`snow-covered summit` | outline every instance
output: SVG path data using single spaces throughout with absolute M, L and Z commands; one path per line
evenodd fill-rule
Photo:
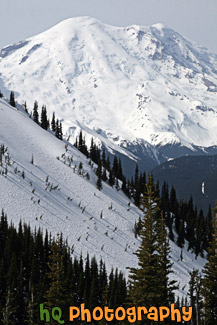
M 137 143 L 142 140 L 148 145 L 153 156 L 154 147 L 159 147 L 176 144 L 195 150 L 195 146 L 206 147 L 217 145 L 217 135 L 216 131 L 217 123 L 217 55 L 210 53 L 204 48 L 185 38 L 162 24 L 157 24 L 147 27 L 134 25 L 127 27 L 120 27 L 110 26 L 98 20 L 88 17 L 80 17 L 65 20 L 45 32 L 19 43 L 4 48 L 0 53 L 0 86 L 6 95 L 6 90 L 15 90 L 18 102 L 27 101 L 28 106 L 32 108 L 34 100 L 38 100 L 39 104 L 46 104 L 50 114 L 55 110 L 58 116 L 63 120 L 65 128 L 72 136 L 79 125 L 100 133 L 108 141 L 120 146 L 120 138 L 129 143 Z

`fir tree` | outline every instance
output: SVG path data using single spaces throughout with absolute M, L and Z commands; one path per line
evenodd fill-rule
M 58 233 L 56 242 L 53 242 L 53 243 L 51 247 L 51 257 L 50 255 L 48 266 L 50 270 L 47 276 L 50 282 L 49 283 L 49 288 L 46 293 L 45 296 L 45 300 L 46 300 L 45 304 L 48 308 L 52 308 L 54 306 L 63 307 L 65 304 L 65 297 L 66 289 L 64 285 L 65 283 L 64 268 L 63 261 L 63 257 L 64 251 L 62 246 L 61 248 L 61 242 L 59 234 Z M 56 324 L 56 322 L 54 321 L 50 323 L 52 324 Z
M 28 113 L 28 110 L 26 101 L 25 100 L 23 107 L 24 105 L 25 112 Z
M 112 171 L 110 169 L 109 176 L 109 180 L 108 181 L 109 185 L 113 187 L 113 186 L 115 182 L 114 176 Z
M 208 252 L 207 259 L 208 261 L 203 270 L 204 277 L 203 282 L 203 289 L 202 291 L 204 299 L 204 303 L 205 311 L 204 315 L 205 319 L 205 323 L 208 325 L 216 324 L 217 322 L 217 266 L 217 203 L 216 206 L 214 210 L 214 214 L 215 218 L 214 219 L 212 239 Z
M 47 113 L 46 106 L 44 105 L 42 106 L 41 115 L 41 122 L 40 124 L 43 129 L 47 130 L 49 127 L 49 121 L 47 117 Z
M 56 132 L 56 126 L 55 113 L 53 112 L 51 123 L 51 128 L 53 132 Z
M 112 171 L 114 176 L 117 177 L 118 173 L 118 160 L 116 155 L 115 155 L 113 160 L 113 164 Z
M 157 219 L 156 224 L 157 230 L 156 228 L 157 238 L 157 246 L 156 250 L 158 253 L 158 269 L 156 269 L 156 276 L 159 281 L 158 287 L 160 296 L 159 299 L 159 305 L 165 305 L 169 306 L 172 302 L 173 303 L 175 298 L 174 295 L 174 291 L 178 289 L 176 281 L 170 280 L 170 276 L 173 272 L 172 269 L 172 265 L 173 265 L 170 261 L 170 255 L 171 251 L 167 235 L 164 218 L 163 217 L 163 213 L 161 213 L 161 217 Z
M 192 315 L 191 324 L 196 325 L 202 324 L 202 313 L 203 305 L 201 291 L 201 284 L 202 280 L 198 270 L 194 270 L 194 268 L 192 272 L 189 272 L 190 276 L 189 287 L 188 295 L 190 299 L 190 306 L 192 306 Z
M 16 107 L 15 98 L 13 90 L 12 92 L 11 90 L 10 95 L 9 104 L 14 107 Z
M 159 291 L 158 287 L 159 283 L 156 275 L 156 271 L 158 267 L 157 241 L 155 229 L 155 217 L 159 209 L 159 205 L 155 197 L 155 192 L 153 180 L 151 174 L 147 180 L 146 191 L 141 201 L 144 211 L 144 218 L 142 221 L 142 228 L 140 232 L 140 236 L 142 240 L 141 246 L 139 248 L 135 253 L 139 260 L 138 264 L 139 268 L 130 268 L 130 283 L 129 298 L 130 302 L 136 306 L 140 306 L 144 305 L 148 307 L 151 306 L 156 306 L 156 304 L 159 300 Z
M 102 189 L 102 171 L 101 162 L 100 162 L 97 168 L 96 173 L 97 177 L 97 181 L 96 183 L 97 189 L 101 191 Z
M 33 119 L 35 123 L 39 124 L 39 120 L 38 107 L 38 102 L 36 101 L 34 102 L 33 113 Z

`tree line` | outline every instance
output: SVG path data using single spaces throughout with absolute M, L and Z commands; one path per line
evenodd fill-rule
M 188 203 L 182 200 L 178 200 L 174 186 L 172 186 L 170 190 L 168 183 L 164 182 L 161 189 L 157 181 L 155 195 L 160 199 L 160 208 L 163 212 L 163 216 L 169 231 L 169 238 L 173 241 L 181 248 L 183 248 L 186 240 L 188 243 L 188 249 L 194 252 L 196 256 L 200 255 L 203 257 L 205 252 L 207 252 L 211 238 L 212 220 L 211 206 L 209 206 L 207 217 L 205 216 L 202 209 L 198 210 L 194 204 L 192 196 L 190 197 Z M 141 198 L 146 189 L 146 179 L 147 177 L 145 172 L 139 172 L 138 163 L 136 166 L 134 176 L 127 180 L 123 172 L 121 159 L 114 155 L 113 161 L 111 162 L 109 157 L 106 153 L 105 148 L 101 148 L 95 144 L 93 137 L 91 140 L 90 150 L 87 146 L 82 131 L 80 131 L 79 135 L 76 139 L 74 146 L 80 151 L 89 159 L 97 165 L 95 169 L 97 177 L 96 187 L 100 190 L 102 189 L 102 181 L 107 182 L 108 185 L 113 186 L 118 190 L 122 189 L 122 190 L 129 198 L 133 200 L 136 206 L 140 208 L 141 202 Z M 140 233 L 141 219 L 135 225 L 135 234 L 136 236 Z M 175 239 L 175 232 L 177 235 L 177 239 Z
M 0 324 L 41 324 L 39 317 L 39 306 L 42 302 L 48 306 L 58 306 L 62 308 L 63 316 L 68 320 L 68 310 L 69 306 L 79 306 L 83 301 L 91 311 L 95 306 L 100 306 L 104 304 L 108 304 L 112 306 L 119 306 L 123 304 L 126 299 L 126 281 L 122 273 L 113 269 L 108 274 L 106 269 L 105 264 L 102 260 L 98 264 L 95 257 L 91 258 L 87 255 L 85 259 L 81 256 L 80 258 L 76 258 L 66 241 L 64 241 L 62 235 L 57 235 L 56 241 L 47 231 L 44 235 L 41 229 L 32 231 L 29 225 L 19 223 L 18 229 L 12 224 L 8 224 L 7 218 L 6 214 L 2 210 L 0 226 Z
M 217 273 L 216 269 L 217 261 L 217 207 L 214 212 L 216 216 L 212 231 L 212 238 L 208 251 L 207 262 L 203 270 L 203 275 L 199 274 L 199 270 L 193 270 L 190 275 L 189 290 L 187 299 L 181 301 L 175 297 L 175 292 L 178 288 L 177 281 L 171 279 L 172 265 L 170 258 L 170 249 L 165 222 L 160 205 L 160 201 L 156 194 L 156 186 L 150 174 L 146 184 L 146 189 L 141 200 L 144 216 L 142 220 L 140 235 L 140 246 L 135 253 L 138 259 L 138 266 L 129 268 L 129 281 L 127 282 L 121 272 L 112 269 L 110 273 L 107 272 L 105 263 L 101 260 L 98 264 L 94 256 L 90 260 L 89 256 L 77 258 L 73 248 L 70 248 L 62 236 L 58 234 L 55 240 L 47 231 L 44 235 L 41 229 L 32 231 L 29 226 L 20 222 L 17 228 L 11 223 L 9 226 L 6 214 L 2 210 L 0 224 L 0 324 L 40 324 L 39 306 L 42 302 L 49 311 L 55 306 L 60 307 L 63 313 L 62 318 L 68 320 L 68 309 L 70 305 L 79 307 L 82 302 L 90 311 L 97 307 L 107 306 L 113 309 L 118 307 L 141 306 L 150 307 L 169 306 L 173 302 L 179 310 L 184 305 L 193 307 L 191 324 L 197 324 L 214 325 L 217 320 Z M 152 322 L 144 318 L 139 324 L 153 324 Z M 106 324 L 104 320 L 95 324 Z M 76 319 L 75 323 L 80 325 L 80 320 Z M 165 320 L 164 324 L 172 324 Z M 56 324 L 52 319 L 51 324 Z M 118 322 L 111 322 L 112 325 Z

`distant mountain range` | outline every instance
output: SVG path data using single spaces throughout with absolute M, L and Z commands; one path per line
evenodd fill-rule
M 89 144 L 92 136 L 112 154 L 116 153 L 123 158 L 125 173 L 132 174 L 137 161 L 141 169 L 149 170 L 170 158 L 175 158 L 189 154 L 217 154 L 217 55 L 210 53 L 204 48 L 200 46 L 161 24 L 156 24 L 149 27 L 138 26 L 120 27 L 109 26 L 95 19 L 87 17 L 81 17 L 67 20 L 41 34 L 2 49 L 0 53 L 0 88 L 7 97 L 10 90 L 16 91 L 15 96 L 20 103 L 27 101 L 27 105 L 31 111 L 34 100 L 46 105 L 50 116 L 54 110 L 57 116 L 63 121 L 64 131 L 71 137 L 72 144 L 81 128 Z

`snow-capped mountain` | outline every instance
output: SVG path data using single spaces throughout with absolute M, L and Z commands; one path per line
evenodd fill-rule
M 0 210 L 7 212 L 9 223 L 11 219 L 17 226 L 20 219 L 30 224 L 32 228 L 37 227 L 51 231 L 53 235 L 62 232 L 76 256 L 85 256 L 88 251 L 91 256 L 95 255 L 98 259 L 102 258 L 106 263 L 107 268 L 118 267 L 127 275 L 126 267 L 137 266 L 137 259 L 134 253 L 140 244 L 140 238 L 135 238 L 133 230 L 135 222 L 142 214 L 122 192 L 110 187 L 104 181 L 102 192 L 96 189 L 96 176 L 86 157 L 74 147 L 65 141 L 60 141 L 49 131 L 43 130 L 40 126 L 33 122 L 20 106 L 16 109 L 7 104 L 4 100 L 0 99 L 0 145 L 4 144 L 4 151 L 1 145 L 2 161 L 0 165 Z M 186 284 L 189 278 L 188 272 L 194 268 L 201 269 L 206 261 L 199 257 L 195 260 L 194 256 L 184 248 L 182 261 L 180 261 L 181 250 L 171 241 L 173 267 L 175 272 L 174 276 L 180 283 L 180 294 L 186 293 L 187 288 Z M 83 167 L 78 168 L 81 162 Z
M 149 168 L 165 160 L 162 153 L 168 158 L 198 151 L 209 152 L 207 148 L 217 145 L 217 55 L 209 53 L 206 49 L 200 46 L 161 24 L 144 27 L 135 25 L 122 28 L 107 25 L 93 18 L 81 17 L 66 20 L 45 32 L 16 44 L 5 47 L 0 54 L 0 87 L 7 96 L 6 90 L 16 90 L 16 97 L 19 102 L 27 101 L 28 107 L 32 109 L 34 100 L 38 101 L 40 105 L 46 104 L 50 114 L 55 110 L 58 117 L 63 120 L 64 130 L 74 137 L 79 128 L 87 130 L 86 139 L 91 132 L 109 150 L 120 152 L 132 160 L 150 159 L 144 167 Z

